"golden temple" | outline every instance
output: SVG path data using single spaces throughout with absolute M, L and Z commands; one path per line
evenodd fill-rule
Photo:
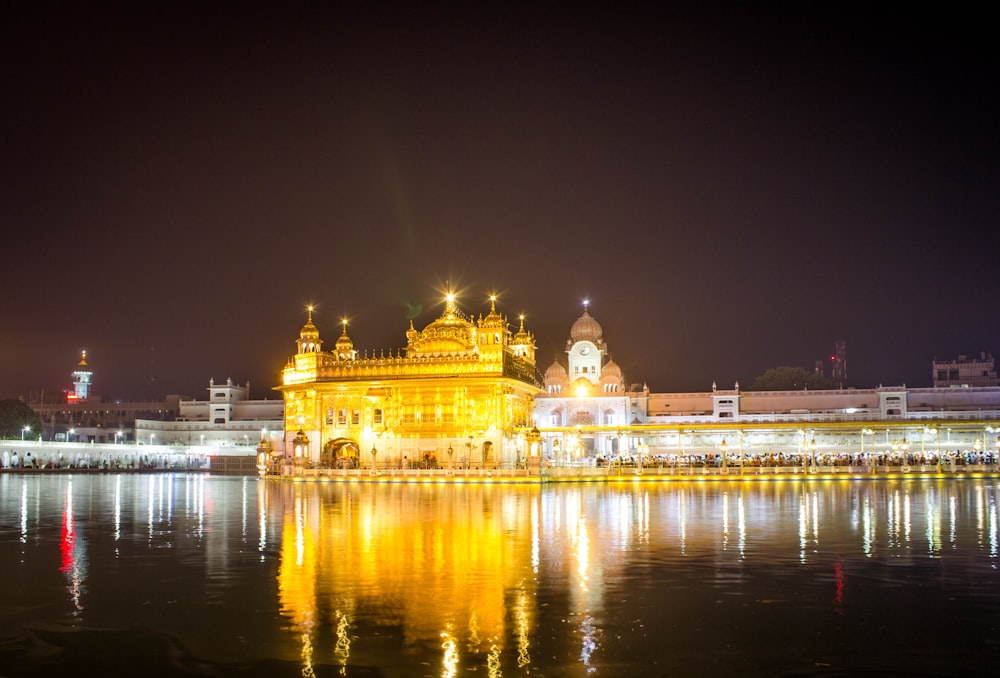
M 542 390 L 535 363 L 535 337 L 525 329 L 523 315 L 516 333 L 496 308 L 496 297 L 491 295 L 489 313 L 474 320 L 459 309 L 453 294 L 447 294 L 443 314 L 420 331 L 409 325 L 405 348 L 393 354 L 359 354 L 348 335 L 346 321 L 332 351 L 323 351 L 320 333 L 313 321 L 312 306 L 296 343 L 296 352 L 282 371 L 280 390 L 285 398 L 285 450 L 294 467 L 347 468 L 386 466 L 394 468 L 490 468 L 501 465 L 511 467 L 527 463 L 533 400 Z

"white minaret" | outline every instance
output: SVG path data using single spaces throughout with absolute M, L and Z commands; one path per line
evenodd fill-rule
M 86 350 L 81 351 L 81 359 L 78 365 L 78 369 L 72 373 L 74 384 L 74 400 L 87 400 L 89 396 L 89 392 L 91 384 L 92 372 L 87 368 L 86 355 Z

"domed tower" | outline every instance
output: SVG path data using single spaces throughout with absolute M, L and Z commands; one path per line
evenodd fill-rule
M 602 369 L 600 378 L 601 390 L 604 393 L 622 393 L 625 389 L 625 380 L 621 368 L 613 359 L 609 359 Z
M 635 451 L 638 438 L 623 434 L 622 428 L 639 420 L 639 415 L 633 416 L 631 402 L 622 368 L 609 356 L 601 325 L 589 314 L 589 303 L 584 300 L 584 310 L 572 325 L 566 347 L 568 369 L 557 359 L 544 373 L 545 394 L 536 395 L 533 414 L 542 432 L 541 448 L 552 458 L 575 459 L 586 457 L 612 457 L 624 450 Z
M 92 376 L 93 373 L 89 369 L 86 359 L 86 350 L 81 351 L 81 359 L 78 365 L 78 369 L 72 373 L 74 391 L 71 400 L 84 401 L 88 399 Z
M 506 319 L 497 312 L 495 307 L 496 295 L 491 295 L 489 299 L 490 303 L 490 311 L 485 317 L 481 317 L 477 322 L 477 341 L 478 351 L 482 359 L 501 362 L 503 353 L 503 348 L 510 343 L 510 334 L 507 324 Z
M 357 356 L 357 352 L 353 347 L 353 343 L 347 333 L 347 318 L 342 319 L 342 334 L 337 340 L 335 346 L 335 351 L 336 355 L 339 360 L 355 360 Z
M 554 395 L 558 395 L 568 391 L 569 380 L 566 368 L 561 365 L 558 361 L 554 361 L 546 370 L 544 377 L 544 384 L 547 393 Z
M 606 351 L 606 347 L 603 337 L 603 331 L 599 323 L 588 312 L 589 301 L 584 301 L 584 312 L 573 324 L 567 344 L 568 363 L 569 367 L 568 372 L 569 379 L 574 383 L 581 379 L 586 379 L 593 386 L 598 384 Z
M 308 315 L 306 324 L 301 328 L 299 338 L 296 343 L 297 349 L 297 353 L 320 353 L 322 342 L 318 329 L 313 323 L 312 314 L 314 309 L 311 305 L 307 307 Z
M 510 340 L 510 345 L 513 352 L 517 356 L 526 358 L 534 364 L 535 358 L 535 351 L 536 347 L 533 334 L 525 330 L 524 323 L 524 316 L 522 313 L 519 317 L 520 326 L 518 330 Z

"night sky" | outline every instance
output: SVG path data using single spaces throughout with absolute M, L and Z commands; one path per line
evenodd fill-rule
M 448 283 L 470 314 L 486 313 L 491 291 L 513 323 L 521 312 L 537 339 L 540 370 L 560 356 L 585 298 L 627 380 L 661 392 L 745 386 L 770 366 L 812 366 L 846 340 L 849 386 L 931 385 L 931 360 L 1000 350 L 997 255 L 1000 203 L 1000 102 L 993 22 L 968 3 L 895 13 L 847 3 L 789 3 L 780 11 L 699 4 L 699 9 L 641 10 L 472 2 L 470 11 L 378 10 L 366 3 L 285 4 L 262 10 L 238 3 L 5 3 L 1 10 L 3 110 L 0 128 L 5 289 L 0 337 L 0 397 L 59 396 L 85 348 L 98 396 L 131 401 L 177 394 L 203 398 L 210 378 L 251 383 L 251 397 L 271 397 L 312 302 L 316 324 L 331 349 L 346 315 L 356 349 L 401 349 L 411 315 L 418 330 L 439 315 Z

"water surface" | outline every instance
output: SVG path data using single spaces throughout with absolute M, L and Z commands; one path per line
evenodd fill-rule
M 292 482 L 189 474 L 0 474 L 0 676 L 70 675 L 371 676 L 988 675 L 1000 659 L 997 488 L 993 479 L 819 481 L 580 485 L 378 485 Z

